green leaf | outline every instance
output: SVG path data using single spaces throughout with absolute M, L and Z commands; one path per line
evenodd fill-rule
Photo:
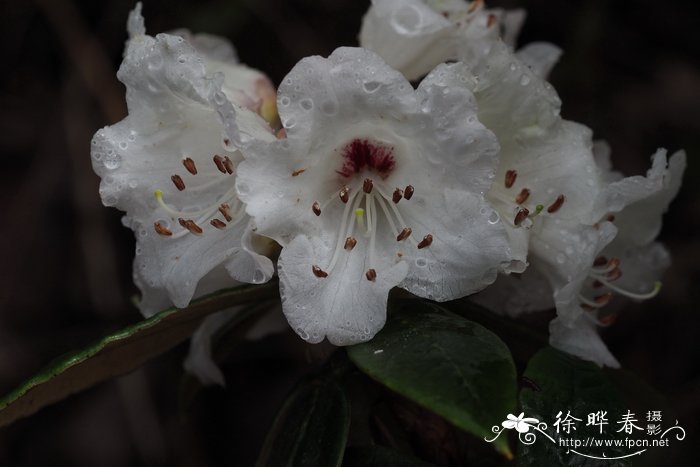
M 342 466 L 345 467 L 433 467 L 433 464 L 419 460 L 413 457 L 385 447 L 376 445 L 377 446 L 356 446 L 347 448 Z
M 441 416 L 456 426 L 481 438 L 492 435 L 491 427 L 516 408 L 516 372 L 510 352 L 500 339 L 482 326 L 453 314 L 436 305 L 423 301 L 414 300 L 390 315 L 390 319 L 382 331 L 371 341 L 348 348 L 350 359 L 366 374 L 396 392 Z M 495 448 L 508 457 L 513 457 L 504 436 L 494 442 Z
M 137 368 L 150 359 L 165 352 L 191 336 L 203 319 L 209 314 L 233 306 L 276 296 L 278 284 L 274 281 L 263 285 L 248 285 L 217 292 L 194 301 L 191 305 L 183 309 L 170 308 L 159 313 L 150 318 L 120 330 L 79 351 L 74 352 L 45 368 L 0 400 L 0 427 L 7 425 L 18 419 L 32 414 L 43 407 L 110 378 L 127 373 Z
M 301 385 L 289 396 L 276 418 L 272 428 L 265 441 L 259 458 L 256 467 L 327 467 L 340 466 L 342 461 L 350 425 L 350 412 L 346 397 L 342 389 L 332 381 L 315 380 Z
M 585 361 L 551 348 L 545 348 L 536 354 L 531 360 L 523 376 L 531 383 L 520 391 L 520 400 L 525 417 L 532 417 L 548 424 L 547 432 L 557 443 L 552 442 L 542 435 L 536 433 L 537 439 L 533 445 L 520 444 L 518 452 L 518 466 L 558 465 L 565 466 L 600 466 L 600 460 L 590 459 L 570 452 L 571 447 L 557 445 L 560 438 L 585 440 L 590 436 L 599 439 L 623 439 L 625 434 L 616 432 L 620 426 L 615 424 L 628 409 L 620 393 L 605 371 L 593 363 Z M 576 451 L 601 457 L 604 453 L 608 458 L 626 455 L 634 452 L 623 447 L 590 448 L 578 447 Z M 569 413 L 582 421 L 576 423 L 576 431 L 558 433 L 553 425 L 560 410 L 563 418 Z M 604 425 L 602 435 L 599 426 L 587 426 L 587 414 L 602 411 L 607 411 L 608 425 Z M 628 466 L 630 459 L 604 461 L 607 467 Z

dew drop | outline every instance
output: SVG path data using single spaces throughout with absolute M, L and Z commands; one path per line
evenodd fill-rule
M 104 159 L 103 164 L 106 169 L 110 170 L 114 170 L 118 168 L 120 166 L 121 162 L 121 158 L 118 154 L 114 154 Z
M 363 88 L 365 92 L 370 93 L 377 91 L 381 85 L 381 83 L 376 81 L 367 81 L 363 83 Z
M 296 331 L 301 338 L 305 340 L 307 340 L 309 339 L 309 335 L 303 329 L 299 327 L 300 328 L 296 328 Z
M 290 100 L 289 97 L 285 96 L 280 99 L 280 105 L 285 107 L 289 105 L 290 104 Z
M 530 82 L 530 77 L 525 74 L 523 74 L 520 78 L 520 84 L 523 86 L 527 86 Z
M 119 143 L 119 147 L 123 150 L 127 149 L 128 145 L 129 144 L 125 141 L 123 141 Z
M 421 268 L 426 266 L 427 264 L 427 262 L 425 258 L 417 258 L 415 261 L 416 266 L 421 267 Z
M 313 107 L 313 102 L 311 99 L 305 98 L 307 99 L 302 99 L 300 102 L 301 107 L 306 110 L 311 110 Z
M 500 217 L 497 211 L 493 210 L 488 217 L 487 220 L 491 225 L 498 223 L 500 219 Z

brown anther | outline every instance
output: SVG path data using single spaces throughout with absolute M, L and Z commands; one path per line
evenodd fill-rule
M 597 308 L 587 304 L 581 302 L 580 307 L 583 309 L 587 311 L 593 311 L 597 310 Z
M 340 199 L 343 203 L 347 203 L 349 199 L 349 188 L 344 186 L 343 189 L 340 190 L 339 195 Z
M 373 188 L 373 180 L 368 178 L 364 180 L 363 185 L 363 191 L 368 194 L 372 192 Z
M 195 163 L 191 158 L 188 157 L 182 160 L 183 164 L 187 171 L 193 175 L 195 175 L 198 173 L 197 170 Z
M 228 146 L 230 144 L 230 140 L 227 138 L 223 138 L 224 145 Z
M 611 214 L 606 217 L 606 220 L 610 222 L 614 222 L 615 218 L 615 216 Z
M 412 233 L 412 229 L 407 227 L 406 227 L 397 235 L 396 240 L 398 241 L 402 241 L 409 237 Z
M 174 184 L 179 191 L 183 191 L 186 187 L 184 182 L 180 176 L 178 175 L 173 175 L 172 174 L 171 179 Z
M 521 204 L 525 202 L 529 197 L 531 193 L 529 189 L 525 188 L 524 187 L 516 197 L 515 200 L 516 204 Z
M 377 274 L 375 270 L 376 269 L 369 268 L 366 273 L 366 277 L 369 281 L 373 282 L 376 280 Z
M 156 232 L 160 235 L 165 236 L 172 236 L 172 232 L 164 226 L 158 222 L 154 222 L 154 228 Z
M 597 304 L 604 305 L 608 303 L 613 296 L 612 292 L 608 292 L 594 297 L 594 302 Z
M 178 220 L 181 226 L 186 229 L 192 233 L 197 235 L 201 235 L 203 232 L 202 228 L 196 224 L 193 220 L 189 220 L 180 218 Z
M 317 201 L 315 201 L 312 206 L 312 210 L 316 216 L 320 216 L 321 212 L 321 210 L 320 203 Z
M 219 206 L 219 211 L 226 220 L 228 222 L 232 221 L 232 216 L 230 212 L 230 207 L 228 204 L 224 203 Z
M 515 170 L 507 170 L 505 176 L 505 187 L 507 188 L 511 188 L 515 182 L 517 177 L 517 171 Z
M 525 208 L 523 208 L 519 210 L 514 219 L 514 225 L 518 226 L 519 225 L 529 216 L 529 210 Z
M 322 270 L 319 266 L 315 265 L 312 266 L 312 271 L 315 276 L 319 278 L 326 278 L 328 275 L 328 273 Z
M 218 219 L 215 218 L 210 221 L 210 224 L 218 229 L 224 229 L 226 226 L 226 224 L 222 221 Z
M 496 15 L 492 14 L 491 13 L 488 17 L 487 24 L 487 28 L 489 28 L 495 24 L 497 20 L 497 19 Z
M 427 247 L 431 245 L 433 241 L 433 237 L 431 234 L 427 234 L 418 244 L 417 247 L 418 249 L 422 249 Z
M 300 169 L 293 171 L 291 175 L 294 177 L 296 177 L 302 173 L 306 171 L 307 170 L 303 168 L 301 169 Z
M 612 257 L 608 263 L 608 267 L 612 269 L 615 269 L 619 267 L 620 263 L 620 259 L 615 257 Z
M 353 237 L 347 237 L 344 245 L 344 249 L 348 251 L 351 251 L 356 245 L 357 244 L 357 240 Z
M 618 279 L 622 276 L 622 272 L 619 268 L 615 268 L 610 272 L 607 275 L 608 280 L 613 281 L 617 280 Z
M 403 192 L 401 189 L 397 188 L 396 188 L 392 196 L 392 200 L 394 203 L 398 203 L 402 198 L 403 196 Z
M 611 325 L 616 321 L 618 316 L 616 313 L 613 313 L 599 318 L 600 323 L 605 326 L 607 326 Z
M 604 256 L 597 256 L 599 257 L 595 258 L 593 265 L 595 267 L 599 267 L 607 264 L 608 263 L 608 259 Z
M 561 207 L 563 204 L 565 200 L 565 196 L 561 193 L 552 204 L 547 208 L 547 212 L 550 213 L 554 213 L 558 211 Z
M 404 190 L 403 195 L 403 196 L 406 200 L 410 200 L 414 193 L 414 187 L 411 185 L 407 185 Z
M 233 173 L 234 169 L 234 166 L 232 160 L 227 156 L 226 156 L 223 161 L 224 166 L 226 171 L 229 175 Z
M 224 164 L 224 159 L 222 156 L 218 155 L 213 155 L 213 160 L 218 170 L 222 173 L 227 173 L 226 167 Z

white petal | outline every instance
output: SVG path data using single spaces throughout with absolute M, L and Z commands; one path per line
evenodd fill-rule
M 214 361 L 212 357 L 212 337 L 231 320 L 234 316 L 240 312 L 240 307 L 232 309 L 218 312 L 207 317 L 193 335 L 190 341 L 190 345 L 188 354 L 184 362 L 184 367 L 186 371 L 196 376 L 202 385 L 207 386 L 213 385 L 226 386 L 225 378 L 219 367 Z
M 524 313 L 547 310 L 554 308 L 553 292 L 549 282 L 543 274 L 533 267 L 529 267 L 524 273 L 517 275 L 513 274 L 509 275 L 501 274 L 497 278 L 496 282 L 479 293 L 472 296 L 470 300 L 499 314 L 516 317 Z
M 333 255 L 334 239 L 308 238 L 302 235 L 297 237 L 283 249 L 278 264 L 283 310 L 290 325 L 303 339 L 315 344 L 326 338 L 335 345 L 350 345 L 371 339 L 383 326 L 386 318 L 386 306 L 389 290 L 402 280 L 408 269 L 406 263 L 390 264 L 386 260 L 370 265 L 365 262 L 364 243 L 359 243 L 353 252 L 343 252 L 341 259 L 326 278 L 317 278 L 311 270 L 314 265 L 325 265 Z M 368 280 L 365 275 L 370 266 L 376 268 L 377 277 L 374 281 Z
M 517 51 L 516 56 L 526 65 L 532 70 L 535 75 L 546 80 L 554 65 L 558 62 L 562 52 L 560 48 L 550 43 L 544 42 L 534 42 L 528 44 Z
M 577 320 L 572 323 L 567 325 L 559 317 L 550 323 L 550 343 L 553 347 L 576 356 L 585 360 L 591 361 L 600 366 L 607 366 L 613 368 L 619 368 L 620 364 L 610 352 L 598 333 L 595 322 L 587 315 L 581 315 Z

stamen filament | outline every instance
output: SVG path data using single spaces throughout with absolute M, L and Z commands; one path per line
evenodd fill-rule
M 597 274 L 593 274 L 593 277 L 601 283 L 606 287 L 615 292 L 632 299 L 639 300 L 645 300 L 650 299 L 657 295 L 661 289 L 662 285 L 660 281 L 655 282 L 654 288 L 650 292 L 644 293 L 634 293 L 613 284 Z

